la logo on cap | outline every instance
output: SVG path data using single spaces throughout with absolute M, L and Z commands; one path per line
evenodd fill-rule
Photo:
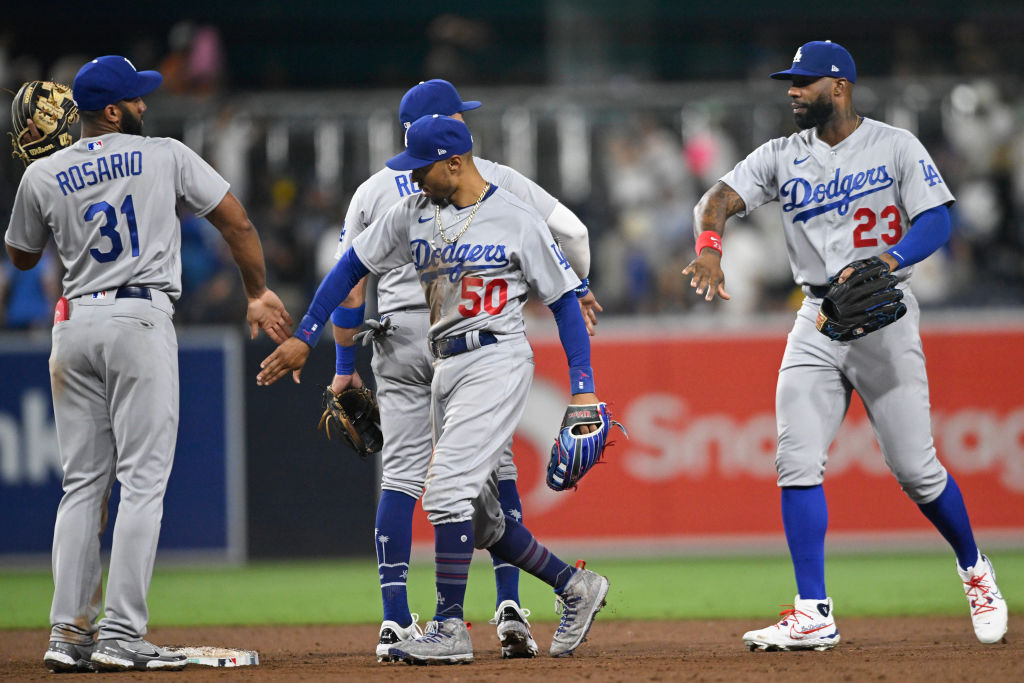
M 802 58 L 802 48 L 798 48 L 798 49 L 793 59 L 793 63 L 800 62 Z
M 438 147 L 437 152 L 439 156 L 443 156 L 448 151 L 445 149 L 439 148 Z

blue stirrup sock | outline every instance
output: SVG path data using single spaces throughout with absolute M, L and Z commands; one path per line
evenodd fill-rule
M 378 505 L 375 526 L 375 542 L 383 607 L 383 620 L 392 620 L 404 628 L 411 624 L 412 618 L 408 604 L 407 589 L 406 585 L 411 551 L 411 536 L 412 520 L 416 499 L 406 494 L 390 490 L 382 490 Z
M 505 521 L 505 532 L 497 542 L 488 548 L 493 555 L 533 575 L 552 586 L 557 591 L 561 591 L 575 572 L 575 569 L 566 564 L 537 541 L 529 530 L 506 514 Z
M 463 610 L 468 574 L 474 550 L 474 533 L 471 521 L 434 525 L 435 537 L 435 575 L 437 595 L 436 610 L 434 620 L 439 621 L 451 618 L 463 619 Z
M 919 505 L 920 510 L 932 523 L 953 548 L 960 568 L 965 570 L 977 564 L 979 551 L 975 541 L 965 504 L 961 492 L 952 475 L 948 474 L 946 486 L 938 498 L 929 503 Z
M 495 577 L 496 589 L 496 607 L 506 600 L 511 600 L 519 605 L 519 569 L 496 556 L 492 552 L 491 554 Z M 522 506 L 515 480 L 498 480 L 498 497 L 501 508 L 507 518 L 511 518 L 518 522 L 522 522 Z
M 824 572 L 824 545 L 828 522 L 827 505 L 822 485 L 808 487 L 785 487 L 781 489 L 781 508 L 785 533 L 794 569 L 798 592 L 801 599 L 827 599 Z

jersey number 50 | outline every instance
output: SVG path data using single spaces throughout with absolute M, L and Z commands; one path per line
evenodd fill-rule
M 483 308 L 488 314 L 497 315 L 502 311 L 507 301 L 507 283 L 504 279 L 496 278 L 486 283 L 482 277 L 462 277 L 462 296 L 463 302 L 458 307 L 459 313 L 464 317 L 475 317 Z
M 878 215 L 871 209 L 866 207 L 858 209 L 854 214 L 854 219 L 858 222 L 854 232 L 853 247 L 873 247 L 878 246 L 878 239 L 870 234 L 880 219 L 885 222 L 884 230 L 877 235 L 884 243 L 891 246 L 897 244 L 902 237 L 903 231 L 900 212 L 895 205 L 886 206 Z
M 90 255 L 99 262 L 106 263 L 117 259 L 124 250 L 122 239 L 116 228 L 118 223 L 116 210 L 109 203 L 102 201 L 93 204 L 88 207 L 84 215 L 84 219 L 87 223 L 92 221 L 98 214 L 102 214 L 105 219 L 103 223 L 99 228 L 100 235 L 110 240 L 110 248 L 106 252 L 96 248 L 90 249 Z M 120 211 L 125 217 L 127 223 L 132 257 L 139 257 L 139 245 L 138 230 L 132 196 L 127 194 L 120 207 Z

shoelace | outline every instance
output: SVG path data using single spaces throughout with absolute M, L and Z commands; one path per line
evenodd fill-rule
M 560 625 L 556 631 L 556 635 L 562 633 L 572 626 L 576 618 L 576 609 L 577 605 L 582 598 L 581 596 L 576 596 L 564 597 L 556 595 L 556 613 L 561 613 Z
M 776 626 L 783 624 L 786 620 L 791 618 L 795 621 L 799 621 L 799 617 L 803 617 L 811 620 L 813 617 L 805 612 L 796 609 L 794 605 L 779 605 L 785 608 L 790 608 L 782 610 L 779 614 L 780 618 Z
M 409 628 L 413 629 L 413 637 L 418 637 L 423 635 L 423 629 L 418 625 L 419 617 L 419 613 L 411 613 L 412 621 Z
M 991 598 L 988 597 L 988 593 L 992 590 L 987 581 L 987 573 L 974 576 L 972 576 L 970 580 L 963 583 L 968 587 L 967 595 L 971 597 L 971 604 L 974 608 L 973 615 L 979 615 L 996 609 Z

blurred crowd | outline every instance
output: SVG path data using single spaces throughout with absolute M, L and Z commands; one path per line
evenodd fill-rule
M 727 111 L 717 104 L 709 88 L 709 98 L 675 110 L 623 105 L 614 116 L 595 116 L 590 125 L 585 190 L 553 171 L 560 159 L 539 144 L 533 174 L 582 218 L 591 231 L 592 285 L 607 314 L 741 315 L 793 309 L 799 295 L 793 283 L 776 206 L 769 205 L 745 219 L 732 221 L 726 230 L 724 265 L 732 301 L 707 306 L 694 295 L 680 272 L 693 255 L 692 209 L 702 193 L 760 142 L 796 130 L 785 112 L 785 91 L 756 90 L 747 105 Z M 953 236 L 946 247 L 916 267 L 913 286 L 923 305 L 936 307 L 1024 306 L 1024 96 L 1014 87 L 1020 79 L 987 76 L 993 65 L 980 47 L 938 94 L 913 80 L 913 50 L 896 62 L 884 96 L 860 84 L 854 100 L 861 113 L 914 131 L 925 144 L 958 201 L 953 210 Z M 349 196 L 374 169 L 363 152 L 358 165 L 350 142 L 330 141 L 346 151 L 326 166 L 316 147 L 325 144 L 322 131 L 299 143 L 266 118 L 225 104 L 212 109 L 220 114 L 197 129 L 206 132 L 194 138 L 171 125 L 157 126 L 153 134 L 174 134 L 193 146 L 228 178 L 261 234 L 271 284 L 295 315 L 300 316 L 333 259 Z M 238 323 L 246 308 L 241 283 L 223 241 L 207 220 L 182 214 L 182 296 L 176 318 L 179 324 Z M 219 102 L 226 86 L 225 49 L 215 27 L 185 22 L 173 26 L 162 49 L 153 41 L 141 41 L 133 54 L 140 69 L 155 65 L 165 77 L 164 93 L 198 102 Z M 47 329 L 60 288 L 60 265 L 50 252 L 35 270 L 22 274 L 0 255 L 0 327 L 7 329 Z M 463 27 L 442 21 L 432 67 L 455 82 L 465 98 L 476 99 L 453 74 L 476 80 L 453 49 L 451 32 Z M 44 75 L 43 64 L 10 58 L 0 39 L 0 82 L 10 87 Z M 0 176 L 0 210 L 8 216 L 21 169 L 11 161 Z M 70 83 L 86 55 L 69 55 L 48 66 L 45 76 Z M 750 121 L 764 91 L 774 96 L 769 115 L 754 137 Z M 478 137 L 488 142 L 486 157 L 501 162 L 507 151 L 473 126 L 485 110 L 466 118 Z M 725 85 L 743 92 L 745 81 Z M 157 106 L 146 117 L 158 121 Z M 394 120 L 394 144 L 401 139 Z M 463 32 L 478 35 L 479 26 Z

